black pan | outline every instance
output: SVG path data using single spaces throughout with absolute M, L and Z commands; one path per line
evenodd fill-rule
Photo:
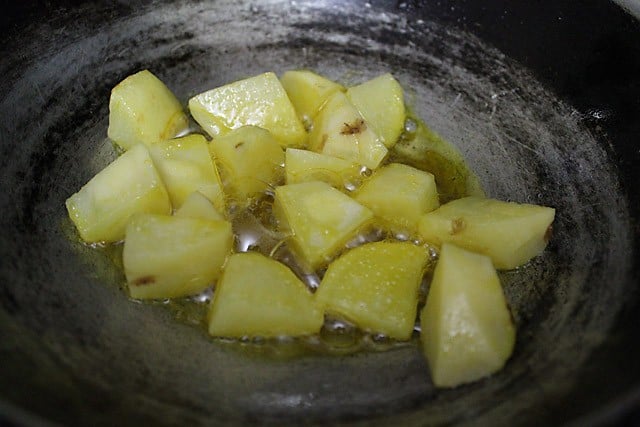
M 640 398 L 640 316 L 638 247 L 640 131 L 640 23 L 614 3 L 593 0 L 541 2 L 483 1 L 228 1 L 30 2 L 3 9 L 0 78 L 0 415 L 5 421 L 27 425 L 242 425 L 252 422 L 282 424 L 340 423 L 359 425 L 597 425 L 636 421 Z M 128 74 L 149 67 L 184 101 L 198 92 L 255 73 L 304 67 L 350 84 L 391 70 L 405 87 L 409 104 L 432 128 L 460 149 L 491 197 L 556 206 L 555 233 L 546 253 L 518 271 L 501 275 L 519 330 L 515 353 L 503 371 L 487 379 L 451 390 L 438 390 L 431 384 L 426 364 L 416 345 L 339 357 L 310 354 L 284 360 L 212 341 L 204 332 L 161 304 L 136 304 L 120 289 L 123 278 L 112 253 L 90 249 L 79 243 L 64 209 L 64 200 L 116 156 L 106 136 L 109 90 Z

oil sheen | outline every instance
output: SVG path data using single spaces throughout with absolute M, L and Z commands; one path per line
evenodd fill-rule
M 284 336 L 273 339 L 266 339 L 258 337 L 244 337 L 239 339 L 209 338 L 221 345 L 251 355 L 281 359 L 317 354 L 340 356 L 361 352 L 379 352 L 416 344 L 420 328 L 417 319 L 412 340 L 404 342 L 394 340 L 380 334 L 362 330 L 345 319 L 326 317 L 324 325 L 318 335 L 297 338 Z M 402 163 L 432 173 L 435 177 L 441 203 L 469 195 L 484 195 L 476 177 L 468 167 L 459 151 L 432 131 L 413 113 L 409 111 L 404 131 L 384 163 Z M 277 231 L 277 223 L 272 214 L 273 192 L 269 190 L 261 197 L 254 199 L 248 206 L 230 205 L 229 210 L 235 238 L 234 252 L 257 251 L 287 265 L 307 286 L 314 293 L 320 284 L 324 271 L 308 271 L 297 262 L 287 246 L 288 234 Z M 205 334 L 208 307 L 215 293 L 215 284 L 196 296 L 142 303 L 162 305 L 168 309 L 177 321 L 202 328 Z M 344 251 L 368 242 L 390 239 L 406 241 L 410 237 L 400 234 L 395 235 L 380 229 L 374 229 L 357 236 L 345 245 Z M 122 269 L 122 243 L 99 247 L 118 269 Z M 352 182 L 345 182 L 343 191 L 348 194 L 354 190 L 371 175 L 371 170 L 363 168 L 359 176 Z M 428 268 L 420 288 L 419 306 L 423 305 L 427 294 L 432 271 Z M 437 256 L 435 251 L 431 249 L 431 269 Z

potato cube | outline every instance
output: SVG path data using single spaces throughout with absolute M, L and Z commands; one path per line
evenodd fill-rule
M 497 269 L 513 269 L 525 263 L 542 252 L 548 243 L 555 214 L 554 208 L 473 197 L 468 197 L 452 201 L 425 215 L 420 219 L 419 232 L 422 238 L 429 243 L 439 246 L 448 241 L 469 250 L 489 256 Z
M 354 197 L 360 203 L 372 210 L 376 216 L 380 218 L 384 227 L 388 227 L 395 232 L 408 233 L 412 235 L 417 234 L 419 220 L 423 214 L 433 210 L 439 206 L 437 190 L 434 177 L 432 174 L 401 164 L 393 163 L 379 169 L 363 184 Z
M 290 184 L 313 181 L 323 181 L 338 189 L 343 189 L 348 186 L 355 185 L 361 178 L 359 165 L 355 163 L 342 159 L 306 150 L 288 148 L 285 153 L 285 169 L 286 183 Z
M 356 86 L 349 88 L 346 93 L 348 98 L 379 137 L 387 148 L 391 148 L 398 140 L 404 129 L 406 119 L 403 90 L 398 82 L 391 74 L 387 73 Z
M 208 330 L 211 335 L 221 337 L 260 337 L 295 336 L 319 333 L 324 320 L 322 311 L 318 307 L 312 294 L 305 284 L 298 279 L 288 267 L 259 253 L 246 252 L 232 255 L 229 259 L 220 280 L 217 285 L 211 302 L 208 320 Z
M 249 198 L 258 196 L 281 182 L 283 178 L 284 151 L 268 130 L 257 127 L 251 126 L 245 126 L 234 130 L 228 134 L 212 141 L 209 146 L 210 152 L 219 168 L 223 179 L 225 190 L 231 197 L 242 203 Z
M 299 116 L 303 122 L 307 122 L 313 119 L 331 94 L 337 91 L 345 91 L 344 87 L 315 73 L 305 70 L 292 70 L 284 73 L 280 79 L 280 81 Z
M 313 129 L 309 137 L 309 145 L 312 151 L 340 158 L 366 166 L 371 169 L 376 169 L 389 152 L 370 125 L 350 102 L 344 93 L 338 91 L 331 95 L 316 117 Z
M 225 208 L 225 201 L 220 178 L 209 153 L 208 145 L 204 136 L 195 134 L 180 138 L 159 142 L 149 148 L 151 156 L 165 184 L 173 206 L 176 210 L 182 205 L 187 197 L 195 191 L 198 191 L 212 201 L 217 209 L 224 212 Z
M 444 243 L 434 273 L 426 303 L 421 313 L 421 336 L 422 346 L 430 368 L 433 383 L 440 387 L 454 387 L 460 384 L 471 382 L 500 370 L 513 351 L 515 340 L 515 330 L 499 279 L 490 258 Z
M 191 218 L 196 218 L 210 220 L 221 221 L 225 220 L 224 215 L 217 210 L 208 198 L 201 193 L 196 191 L 190 194 L 185 200 L 181 207 L 175 212 L 175 216 Z
M 192 115 L 202 128 L 214 138 L 224 135 L 242 126 L 253 125 L 269 130 L 283 147 L 302 145 L 307 137 L 304 127 L 280 82 L 274 73 L 270 72 L 222 86 L 197 95 L 189 100 L 189 108 Z
M 136 213 L 142 212 L 167 214 L 171 212 L 170 200 L 164 185 L 154 165 L 147 149 L 142 143 L 133 147 L 97 174 L 77 192 L 66 200 L 66 206 L 70 217 L 85 242 L 115 242 L 124 238 L 126 227 L 130 217 Z
M 133 217 L 127 227 L 123 255 L 123 263 L 131 298 L 148 299 L 171 298 L 196 294 L 204 290 L 218 278 L 225 261 L 232 249 L 233 239 L 231 224 L 225 221 L 214 221 L 183 217 L 147 214 L 140 214 Z
M 273 211 L 280 230 L 292 234 L 290 242 L 291 247 L 303 264 L 314 269 L 323 265 L 341 250 L 345 244 L 367 225 L 373 217 L 372 212 L 349 197 L 325 183 L 316 181 L 312 182 L 279 186 L 275 191 L 275 199 Z
M 143 70 L 126 78 L 112 89 L 109 106 L 109 124 L 107 133 L 109 138 L 126 150 L 139 143 L 150 144 L 172 138 L 188 128 L 188 119 L 184 112 L 181 104 L 169 89 L 155 76 L 147 70 Z
M 317 299 L 326 312 L 343 317 L 353 322 L 362 329 L 377 333 L 381 333 L 395 339 L 406 340 L 411 337 L 416 319 L 419 288 L 428 257 L 426 248 L 405 242 L 391 242 L 382 241 L 367 244 L 354 248 L 330 264 L 316 294 Z

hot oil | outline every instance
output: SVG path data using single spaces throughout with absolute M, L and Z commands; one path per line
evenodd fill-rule
M 405 129 L 398 142 L 390 151 L 388 162 L 403 163 L 421 170 L 427 171 L 433 174 L 437 185 L 441 204 L 466 196 L 484 196 L 484 193 L 475 174 L 470 170 L 461 154 L 457 149 L 434 132 L 420 119 L 412 111 L 408 111 Z
M 362 352 L 378 352 L 415 345 L 421 329 L 417 318 L 412 339 L 405 342 L 392 339 L 384 335 L 364 331 L 344 319 L 327 317 L 320 333 L 312 336 L 295 338 L 286 336 L 271 339 L 243 337 L 239 339 L 211 338 L 217 343 L 252 356 L 286 359 L 307 355 L 321 354 L 333 356 L 342 356 Z M 425 124 L 413 114 L 409 113 L 405 129 L 398 142 L 391 150 L 385 164 L 394 162 L 403 163 L 434 174 L 439 193 L 441 203 L 468 195 L 483 194 L 476 177 L 469 169 L 458 151 L 427 128 Z M 299 263 L 287 244 L 290 235 L 279 231 L 272 213 L 273 192 L 269 191 L 261 197 L 254 199 L 246 208 L 232 203 L 229 210 L 235 238 L 235 252 L 256 251 L 285 264 L 299 277 L 312 292 L 316 291 L 321 282 L 325 270 L 311 271 Z M 215 296 L 215 285 L 198 295 L 143 303 L 159 304 L 170 310 L 177 321 L 206 329 L 206 316 L 210 302 Z M 410 236 L 400 233 L 392 233 L 378 229 L 369 229 L 347 242 L 342 252 L 369 242 L 384 240 L 411 241 Z M 430 261 L 419 290 L 418 313 L 424 305 L 437 255 L 430 247 Z M 113 263 L 122 270 L 122 244 L 112 244 L 100 248 Z M 359 177 L 344 184 L 343 191 L 348 194 L 356 190 L 373 172 L 364 167 Z

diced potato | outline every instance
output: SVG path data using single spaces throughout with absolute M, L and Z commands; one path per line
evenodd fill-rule
M 208 198 L 201 193 L 196 191 L 190 194 L 185 200 L 181 207 L 175 212 L 175 216 L 220 221 L 226 220 L 225 219 L 224 215 L 217 210 Z
M 430 368 L 433 383 L 440 387 L 452 387 L 477 380 L 501 369 L 512 353 L 515 341 L 515 330 L 498 277 L 490 258 L 444 243 L 434 273 L 426 303 L 421 313 L 421 336 L 422 346 Z
M 197 95 L 189 100 L 189 108 L 192 115 L 202 128 L 214 138 L 222 136 L 239 127 L 249 125 L 259 126 L 270 131 L 283 147 L 294 146 L 300 146 L 305 142 L 306 134 L 304 127 L 280 82 L 274 73 L 270 72 L 222 86 Z
M 285 153 L 285 169 L 286 183 L 290 184 L 313 181 L 323 181 L 338 189 L 343 189 L 360 181 L 361 177 L 360 171 L 361 167 L 357 164 L 346 160 L 306 150 L 288 148 Z
M 284 151 L 268 130 L 252 126 L 245 126 L 234 130 L 228 134 L 212 141 L 209 146 L 210 151 L 219 168 L 223 178 L 225 190 L 230 196 L 238 201 L 243 202 L 247 199 L 262 194 L 268 189 L 280 183 L 283 178 Z
M 405 242 L 387 242 L 383 241 L 367 244 L 354 248 L 330 264 L 316 294 L 317 300 L 328 313 L 341 316 L 353 322 L 362 329 L 383 334 L 395 339 L 406 340 L 411 337 L 416 318 L 419 288 L 428 257 L 427 249 Z
M 432 174 L 401 164 L 393 163 L 379 169 L 363 184 L 354 197 L 357 201 L 372 210 L 376 216 L 382 220 L 382 224 L 396 232 L 408 233 L 414 236 L 417 232 L 419 219 L 423 214 L 435 209 L 439 206 L 437 190 L 434 177 Z
M 467 197 L 452 201 L 425 215 L 420 219 L 419 232 L 424 240 L 437 246 L 449 242 L 472 251 L 489 256 L 497 269 L 513 269 L 525 263 L 542 252 L 548 243 L 555 212 L 553 208 L 473 197 Z
M 223 274 L 216 288 L 210 307 L 208 322 L 208 330 L 211 335 L 221 337 L 261 337 L 294 336 L 314 334 L 320 331 L 324 320 L 322 312 L 317 305 L 309 289 L 283 264 L 254 252 L 233 254 L 228 261 Z
M 127 223 L 133 214 L 142 212 L 167 214 L 171 212 L 170 200 L 164 185 L 154 165 L 147 149 L 142 143 L 133 147 L 114 161 L 95 176 L 77 192 L 66 200 L 66 206 L 70 217 L 85 242 L 115 242 L 124 238 Z
M 204 136 L 195 134 L 180 138 L 159 142 L 149 148 L 151 156 L 165 184 L 174 208 L 179 208 L 188 196 L 195 191 L 199 191 L 213 202 L 215 207 L 220 211 L 225 212 L 225 201 L 220 178 L 209 153 L 208 145 Z
M 301 258 L 301 262 L 314 269 L 323 265 L 341 250 L 345 244 L 367 225 L 373 217 L 372 212 L 349 197 L 325 183 L 321 182 L 310 182 L 280 186 L 275 191 L 275 200 L 273 210 L 280 230 L 292 233 L 291 244 L 293 251 Z
M 406 117 L 405 113 L 404 96 L 401 86 L 391 74 L 387 73 L 348 89 L 346 93 L 348 98 L 379 137 L 387 148 L 391 148 L 397 141 L 403 131 Z
M 389 151 L 369 124 L 347 98 L 345 94 L 339 91 L 332 94 L 316 117 L 313 129 L 309 137 L 309 146 L 313 151 L 340 158 L 366 166 L 372 169 L 377 168 Z
M 345 91 L 344 87 L 328 79 L 310 71 L 304 70 L 292 70 L 284 73 L 280 79 L 281 83 L 298 114 L 303 122 L 307 122 L 313 119 L 331 94 L 337 91 Z
M 186 129 L 188 125 L 188 119 L 184 112 L 181 104 L 163 82 L 146 69 L 126 78 L 112 89 L 109 106 L 110 112 L 109 116 L 108 137 L 125 150 L 139 143 L 150 144 L 174 137 Z
M 224 221 L 214 221 L 183 217 L 147 214 L 140 214 L 133 217 L 127 227 L 123 255 L 123 263 L 131 297 L 141 299 L 172 298 L 196 294 L 207 288 L 220 274 L 223 265 L 232 248 L 233 238 L 231 223 Z

